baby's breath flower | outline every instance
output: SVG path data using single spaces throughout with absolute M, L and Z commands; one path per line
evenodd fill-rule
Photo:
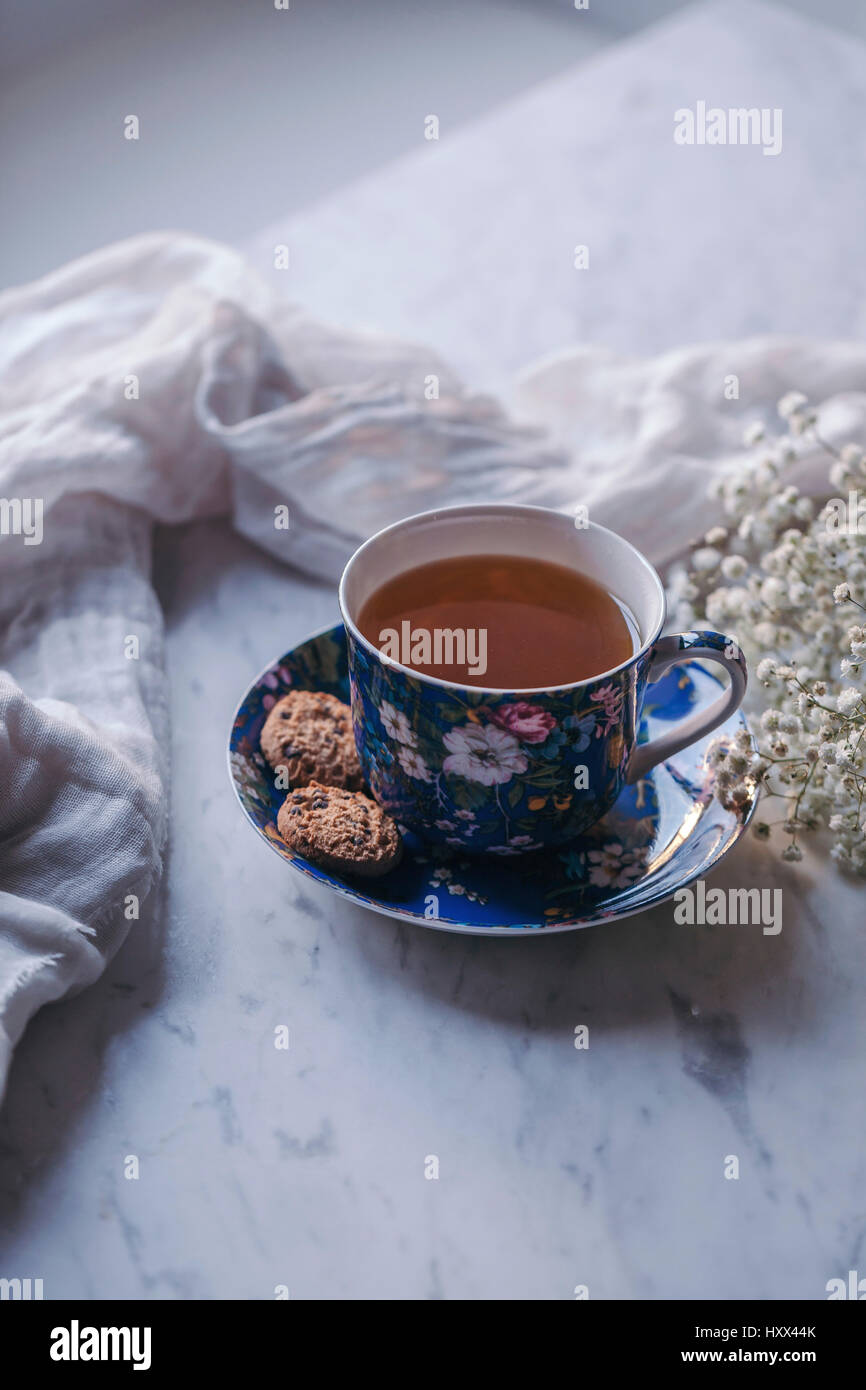
M 757 643 L 763 648 L 773 648 L 779 645 L 779 633 L 776 625 L 768 621 L 757 623 L 754 629 L 754 636 Z
M 817 416 L 814 412 L 802 411 L 797 410 L 791 413 L 788 420 L 790 430 L 793 435 L 803 435 L 817 420 Z
M 866 537 L 831 524 L 835 513 L 799 493 L 784 472 L 800 457 L 795 438 L 808 435 L 808 449 L 823 446 L 816 429 L 818 414 L 801 392 L 788 392 L 777 405 L 787 427 L 787 437 L 764 440 L 763 426 L 746 431 L 746 448 L 764 441 L 759 457 L 744 453 L 740 466 L 717 479 L 711 490 L 721 513 L 720 524 L 711 526 L 678 576 L 670 576 L 671 613 L 687 614 L 690 625 L 735 633 L 756 676 L 749 695 L 754 713 L 754 745 L 748 731 L 727 739 L 728 749 L 709 753 L 707 763 L 719 799 L 728 807 L 745 806 L 757 785 L 761 795 L 781 798 L 786 813 L 777 823 L 790 842 L 783 854 L 792 863 L 802 858 L 797 836 L 826 826 L 834 840 L 831 852 L 841 869 L 866 875 L 866 694 L 860 685 L 866 665 L 866 622 L 851 624 L 852 607 L 863 608 L 853 596 L 866 593 Z M 864 487 L 866 451 L 853 441 L 836 452 L 828 449 L 826 497 Z M 770 837 L 770 826 L 762 820 L 753 832 L 761 838 Z
M 780 399 L 777 406 L 778 414 L 784 419 L 789 419 L 793 414 L 802 410 L 808 403 L 808 398 L 802 393 L 795 391 L 791 391 Z
M 734 555 L 725 556 L 721 564 L 721 571 L 725 579 L 734 580 L 739 580 L 748 572 L 748 564 L 745 558 L 741 555 L 733 554 Z
M 714 546 L 704 546 L 693 553 L 691 560 L 693 568 L 700 573 L 717 569 L 722 559 L 721 553 Z
M 788 712 L 784 712 L 780 715 L 778 727 L 780 731 L 787 734 L 795 734 L 800 732 L 802 728 L 802 721 L 797 715 Z
M 765 431 L 763 423 L 758 420 L 749 424 L 745 429 L 743 433 L 743 443 L 746 448 L 752 447 L 763 440 L 765 436 Z
M 850 474 L 848 466 L 843 461 L 838 461 L 831 466 L 829 473 L 829 480 L 835 489 L 843 489 L 848 485 Z
M 728 533 L 725 527 L 719 526 L 715 526 L 708 531 L 704 538 L 706 545 L 713 547 L 721 546 L 727 540 Z
M 836 696 L 837 711 L 845 716 L 850 715 L 857 707 L 861 703 L 862 697 L 861 692 L 854 687 L 847 687 Z

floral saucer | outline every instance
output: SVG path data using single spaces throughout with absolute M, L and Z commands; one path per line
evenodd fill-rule
M 234 719 L 229 744 L 229 768 L 235 792 L 248 819 L 274 850 L 301 872 L 371 910 L 429 927 L 484 936 L 571 930 L 632 915 L 667 899 L 678 889 L 711 871 L 742 835 L 754 809 L 754 801 L 739 810 L 727 810 L 712 796 L 713 774 L 704 757 L 710 744 L 731 737 L 746 724 L 739 712 L 714 733 L 654 769 L 646 779 L 624 789 L 608 816 L 567 846 L 508 859 L 472 856 L 404 834 L 404 859 L 390 874 L 375 880 L 350 879 L 321 868 L 291 852 L 279 835 L 275 821 L 284 796 L 258 749 L 261 728 L 273 703 L 291 688 L 327 691 L 349 701 L 346 641 L 342 623 L 307 639 L 263 671 L 243 698 Z M 684 662 L 648 688 L 642 719 L 640 743 L 662 731 L 666 723 L 708 703 L 718 695 L 719 681 L 697 662 Z

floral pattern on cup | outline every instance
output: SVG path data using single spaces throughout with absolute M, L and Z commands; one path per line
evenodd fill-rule
M 639 689 L 646 676 L 648 657 L 637 657 L 629 666 L 594 683 L 546 691 L 536 696 L 425 682 L 403 668 L 381 660 L 360 643 L 349 641 L 349 664 L 355 734 L 364 775 L 375 797 L 398 822 L 407 825 L 429 842 L 508 857 L 571 840 L 603 816 L 619 795 L 635 733 Z
M 724 811 L 712 795 L 714 768 L 699 754 L 681 757 L 677 764 L 625 788 L 605 818 L 572 843 L 528 856 L 473 855 L 450 842 L 477 833 L 476 813 L 459 808 L 451 819 L 443 815 L 437 828 L 445 837 L 444 844 L 426 844 L 406 833 L 404 861 L 382 880 L 348 882 L 293 853 L 280 837 L 275 820 L 284 796 L 258 749 L 261 728 L 275 700 L 292 688 L 326 690 L 344 701 L 349 698 L 346 637 L 342 625 L 309 638 L 270 666 L 251 685 L 234 718 L 228 755 L 234 788 L 247 817 L 273 850 L 311 879 L 331 886 L 356 902 L 412 921 L 464 930 L 538 931 L 618 918 L 637 909 L 636 894 L 646 906 L 667 892 L 661 882 L 667 874 L 675 883 L 697 874 L 720 848 L 735 839 L 751 814 L 751 805 Z M 641 738 L 694 707 L 697 679 L 705 698 L 719 687 L 716 679 L 692 664 L 673 669 L 648 689 Z M 394 711 L 392 726 L 411 748 L 412 730 Z M 575 746 L 594 737 L 594 717 L 575 737 Z M 431 896 L 438 906 L 431 920 Z M 739 715 L 731 727 L 744 728 Z

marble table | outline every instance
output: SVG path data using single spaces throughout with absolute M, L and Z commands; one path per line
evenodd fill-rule
M 451 134 L 447 110 L 439 111 L 440 140 L 426 142 L 419 122 L 419 150 L 293 218 L 265 229 L 250 249 L 260 269 L 281 290 L 336 322 L 375 327 L 437 348 L 476 386 L 505 389 L 514 372 L 556 350 L 590 342 L 631 354 L 653 354 L 693 342 L 771 333 L 862 337 L 866 327 L 866 270 L 860 240 L 866 136 L 860 115 L 866 91 L 863 44 L 758 0 L 715 0 L 695 6 L 545 83 L 475 124 Z M 782 151 L 776 158 L 753 146 L 682 147 L 673 142 L 674 112 L 702 101 L 708 106 L 782 109 Z M 291 270 L 273 272 L 274 245 L 290 245 Z M 574 270 L 576 245 L 589 248 L 589 269 Z
M 414 929 L 329 897 L 289 871 L 245 826 L 227 784 L 223 749 L 234 704 L 251 676 L 277 652 L 337 615 L 333 590 L 298 579 L 216 523 L 159 533 L 154 557 L 173 689 L 172 837 L 163 892 L 100 982 L 76 999 L 42 1010 L 17 1050 L 0 1132 L 0 1186 L 6 1207 L 0 1275 L 42 1278 L 49 1297 L 270 1299 L 281 1285 L 296 1299 L 570 1299 L 582 1284 L 592 1298 L 824 1298 L 827 1279 L 866 1269 L 863 1132 L 864 892 L 811 857 L 796 874 L 751 840 L 716 875 L 719 885 L 783 887 L 784 923 L 777 937 L 749 927 L 678 927 L 668 906 L 615 925 L 545 939 L 479 940 Z M 866 167 L 861 120 L 866 48 L 761 4 L 696 7 L 283 225 L 266 231 L 251 250 L 265 269 L 274 241 L 294 247 L 291 293 L 317 313 L 410 334 L 449 355 L 472 381 L 501 388 L 525 362 L 576 340 L 647 352 L 689 340 L 775 329 L 854 337 L 864 328 L 859 199 Z M 673 109 L 699 100 L 784 108 L 786 145 L 779 160 L 732 148 L 684 166 L 670 139 Z M 570 253 L 576 241 L 591 244 L 596 277 L 576 279 Z M 576 1025 L 589 1025 L 589 1049 L 574 1049 Z M 126 1156 L 139 1157 L 138 1180 L 123 1176 Z M 289 1027 L 289 1050 L 273 1046 L 278 1026 Z M 724 1178 L 728 1156 L 739 1158 L 739 1180 Z M 438 1180 L 424 1177 L 429 1155 L 439 1158 Z

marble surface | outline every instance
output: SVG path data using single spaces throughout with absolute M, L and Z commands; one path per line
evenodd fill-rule
M 866 1266 L 863 1135 L 864 955 L 862 886 L 845 883 L 815 858 L 794 872 L 753 841 L 739 848 L 713 882 L 783 888 L 783 931 L 772 937 L 753 927 L 677 927 L 670 906 L 612 925 L 548 939 L 478 940 L 407 927 L 315 891 L 258 841 L 235 806 L 225 767 L 225 740 L 234 705 L 253 674 L 278 652 L 337 615 L 333 590 L 299 580 L 215 522 L 158 534 L 155 579 L 165 608 L 174 718 L 171 850 L 162 894 L 99 983 L 74 1000 L 42 1010 L 17 1050 L 0 1127 L 1 1275 L 44 1279 L 46 1297 L 269 1298 L 284 1284 L 293 1298 L 572 1298 L 579 1284 L 594 1298 L 823 1298 L 826 1280 Z M 376 316 L 377 288 L 359 285 L 359 262 L 381 280 L 390 250 L 376 235 L 389 221 L 424 227 L 412 159 L 345 193 L 344 262 L 325 264 L 341 215 L 337 198 L 298 221 L 307 255 L 321 245 L 321 265 L 299 261 L 295 291 L 316 311 L 414 331 L 490 382 L 576 336 L 647 351 L 679 341 L 772 327 L 846 336 L 862 329 L 854 191 L 865 171 L 858 120 L 866 51 L 811 24 L 756 6 L 715 5 L 688 13 L 416 159 L 460 209 L 436 269 L 413 238 Z M 804 132 L 775 163 L 753 150 L 723 151 L 720 191 L 704 159 L 689 190 L 666 155 L 654 171 L 642 142 L 659 114 L 653 92 L 668 111 L 701 97 L 783 106 Z M 530 252 L 530 203 L 547 185 L 547 211 L 575 175 L 593 243 L 616 248 L 618 270 L 583 300 L 547 245 L 532 273 L 547 299 L 530 303 L 528 277 L 498 278 Z M 573 246 L 573 222 L 565 215 L 551 234 Z M 576 1025 L 589 1025 L 589 1049 L 574 1049 Z M 739 1157 L 740 1179 L 724 1179 L 727 1156 Z M 124 1178 L 126 1156 L 139 1157 L 139 1179 Z M 289 1027 L 289 1050 L 274 1048 L 277 1026 Z M 429 1155 L 439 1158 L 439 1179 L 424 1178 Z M 609 142 L 610 130 L 632 131 L 633 143 Z M 476 140 L 492 151 L 479 174 Z
M 773 333 L 862 337 L 866 324 L 866 263 L 859 247 L 866 140 L 861 114 L 866 97 L 863 45 L 799 16 L 755 0 L 714 0 L 695 6 L 540 85 L 494 114 L 452 133 L 446 111 L 439 111 L 440 140 L 426 142 L 389 168 L 263 231 L 251 248 L 256 264 L 278 289 L 337 322 L 372 326 L 438 348 L 475 385 L 500 389 L 523 366 L 559 349 L 592 342 L 627 353 L 653 354 L 691 342 Z M 701 100 L 709 106 L 782 108 L 782 153 L 768 158 L 755 146 L 682 147 L 673 141 L 674 113 Z M 291 270 L 273 271 L 275 244 L 290 246 Z M 589 247 L 589 269 L 574 270 L 574 247 Z

